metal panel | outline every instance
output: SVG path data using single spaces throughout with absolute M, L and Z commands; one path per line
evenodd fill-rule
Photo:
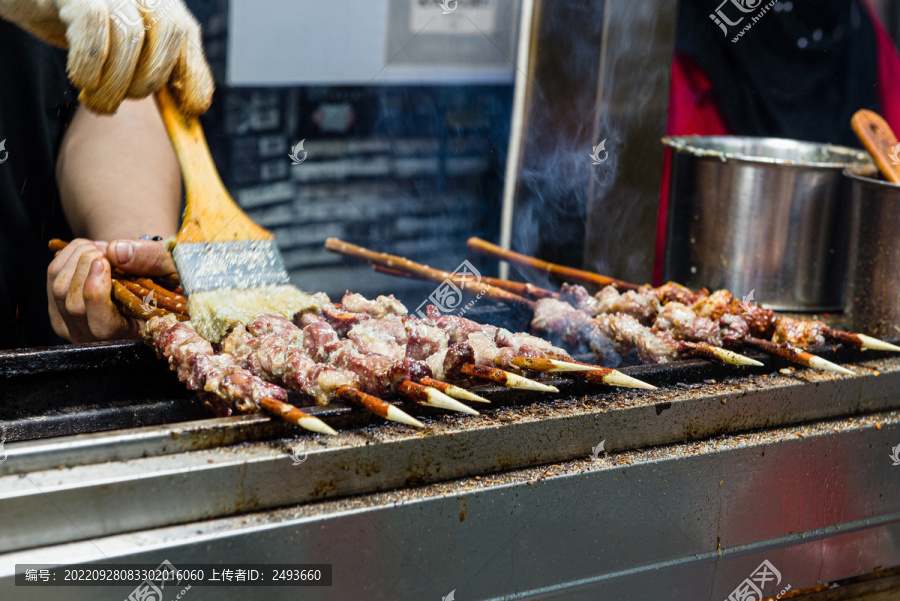
M 527 89 L 521 97 L 522 132 L 513 135 L 509 155 L 516 167 L 508 169 L 504 203 L 505 221 L 500 245 L 558 263 L 586 268 L 630 281 L 649 282 L 652 273 L 655 228 L 663 153 L 660 138 L 665 134 L 671 66 L 675 34 L 675 2 L 671 0 L 570 0 L 535 0 L 527 65 L 519 65 L 519 79 Z M 604 141 L 607 154 L 599 150 L 600 164 L 591 159 L 592 149 Z M 544 274 L 528 273 L 538 284 Z
M 900 411 L 609 455 L 402 490 L 329 501 L 22 552 L 0 555 L 0 597 L 26 601 L 64 596 L 71 601 L 126 598 L 128 588 L 23 589 L 13 587 L 11 576 L 16 563 L 139 562 L 156 566 L 165 558 L 174 563 L 333 563 L 335 584 L 330 588 L 191 589 L 192 599 L 437 599 L 454 590 L 458 599 L 573 599 L 670 600 L 724 599 L 766 559 L 778 570 L 781 578 L 762 587 L 765 594 L 804 587 L 900 563 L 900 482 L 888 454 L 900 437 Z M 634 429 L 606 429 L 607 440 L 631 440 Z M 305 464 L 282 472 L 315 470 L 319 458 L 311 456 Z

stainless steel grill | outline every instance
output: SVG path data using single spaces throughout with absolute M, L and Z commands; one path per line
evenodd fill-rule
M 429 426 L 424 433 L 414 433 L 340 406 L 317 408 L 342 435 L 320 440 L 259 415 L 212 420 L 158 360 L 137 344 L 121 343 L 0 355 L 0 371 L 6 380 L 0 425 L 7 439 L 7 460 L 0 465 L 0 598 L 46 598 L 12 585 L 15 563 L 143 562 L 208 563 L 232 561 L 334 563 L 334 587 L 301 590 L 305 598 L 439 598 L 455 588 L 462 598 L 594 598 L 616 594 L 622 599 L 725 597 L 766 557 L 795 588 L 900 563 L 896 540 L 898 501 L 890 450 L 900 439 L 900 357 L 818 349 L 828 359 L 853 362 L 859 375 L 851 379 L 806 371 L 777 372 L 786 366 L 768 357 L 766 368 L 741 370 L 699 361 L 625 368 L 625 372 L 661 387 L 657 393 L 640 393 L 561 380 L 559 395 L 481 388 L 494 405 L 479 418 L 459 417 L 417 407 L 403 407 Z M 65 599 L 98 598 L 91 588 L 67 588 Z M 297 589 L 267 589 L 266 599 L 296 598 Z M 247 591 L 216 588 L 215 599 L 245 598 Z M 296 467 L 290 454 L 306 457 Z M 604 451 L 590 457 L 602 440 Z

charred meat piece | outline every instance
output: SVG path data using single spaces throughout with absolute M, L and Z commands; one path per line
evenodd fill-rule
M 631 316 L 644 325 L 651 325 L 659 309 L 659 302 L 655 296 L 649 292 L 640 293 L 635 291 L 629 291 L 622 293 L 612 286 L 605 287 L 592 298 L 583 286 L 564 284 L 561 291 L 561 299 L 568 301 L 576 308 L 583 310 L 593 317 L 602 314 L 624 313 Z
M 353 341 L 360 352 L 383 355 L 395 359 L 403 359 L 407 354 L 407 348 L 408 337 L 406 328 L 401 318 L 394 314 L 390 314 L 378 319 L 369 319 L 358 324 L 348 331 L 347 338 Z
M 658 332 L 644 326 L 632 316 L 623 314 L 599 315 L 595 319 L 601 330 L 607 337 L 613 340 L 621 353 L 635 348 L 643 363 L 665 363 L 677 358 L 680 345 L 671 335 L 665 332 Z
M 322 308 L 322 314 L 332 327 L 342 336 L 346 336 L 351 329 L 357 325 L 372 318 L 368 313 L 352 313 L 330 303 L 325 303 Z
M 621 357 L 616 351 L 610 337 L 606 335 L 588 313 L 578 309 L 563 301 L 550 298 L 539 300 L 536 304 L 534 317 L 531 324 L 534 330 L 540 332 L 553 332 L 561 336 L 565 343 L 577 348 L 583 344 L 587 344 L 604 365 L 615 366 L 621 361 Z
M 709 290 L 705 288 L 699 290 L 695 292 L 688 288 L 674 282 L 670 282 L 655 289 L 642 286 L 639 291 L 644 292 L 645 290 L 653 292 L 661 303 L 679 302 L 685 305 L 690 306 L 709 295 Z
M 408 312 L 405 306 L 392 296 L 378 296 L 376 300 L 369 300 L 360 294 L 347 292 L 343 298 L 341 304 L 344 310 L 351 313 L 363 313 L 375 318 L 381 318 L 388 314 L 399 315 L 407 315 Z
M 260 400 L 266 397 L 284 402 L 288 397 L 284 389 L 264 381 L 241 367 L 236 359 L 230 354 L 214 355 L 212 346 L 195 332 L 188 322 L 179 322 L 173 314 L 162 317 L 154 317 L 147 324 L 142 333 L 143 339 L 154 347 L 159 355 L 168 359 L 170 367 L 177 372 L 179 379 L 191 389 L 213 394 L 231 409 L 241 412 L 257 411 Z M 220 412 L 224 410 L 220 402 L 213 408 Z
M 447 349 L 449 342 L 449 335 L 445 332 L 420 320 L 407 319 L 405 325 L 408 338 L 406 348 L 406 356 L 413 359 L 424 360 L 441 351 Z
M 823 345 L 827 342 L 824 333 L 828 326 L 824 322 L 815 320 L 801 320 L 785 317 L 780 317 L 775 326 L 775 331 L 773 341 L 777 343 L 786 342 L 804 348 Z
M 669 332 L 675 339 L 709 343 L 718 346 L 722 345 L 722 334 L 718 323 L 706 317 L 697 314 L 685 305 L 674 300 L 662 306 L 654 323 L 654 327 L 660 331 Z

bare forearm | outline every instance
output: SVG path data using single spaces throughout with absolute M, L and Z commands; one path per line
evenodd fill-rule
M 135 238 L 147 234 L 167 237 L 174 234 L 178 225 L 181 188 L 179 168 L 153 98 L 137 101 L 125 101 L 115 116 L 101 117 L 83 109 L 79 110 L 65 136 L 60 150 L 57 168 L 57 177 L 64 213 L 76 236 L 107 241 L 119 238 Z

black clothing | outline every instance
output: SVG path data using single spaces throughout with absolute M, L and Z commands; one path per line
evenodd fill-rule
M 859 109 L 879 110 L 877 90 L 877 43 L 873 24 L 866 10 L 855 0 L 795 0 L 771 4 L 770 0 L 733 0 L 722 3 L 697 0 L 679 1 L 676 49 L 688 55 L 712 82 L 717 104 L 729 129 L 739 135 L 772 136 L 860 146 L 850 127 L 850 118 Z M 711 16 L 725 16 L 732 25 L 719 18 L 720 26 Z
M 46 290 L 46 271 L 51 255 L 47 249 L 47 242 L 55 237 L 71 240 L 72 236 L 61 209 L 55 173 L 56 159 L 64 132 L 73 117 L 77 104 L 77 92 L 71 87 L 66 74 L 66 52 L 47 45 L 10 23 L 0 19 L 0 142 L 5 141 L 5 151 L 0 150 L 0 219 L 0 349 L 60 344 L 65 342 L 53 333 L 49 320 Z

